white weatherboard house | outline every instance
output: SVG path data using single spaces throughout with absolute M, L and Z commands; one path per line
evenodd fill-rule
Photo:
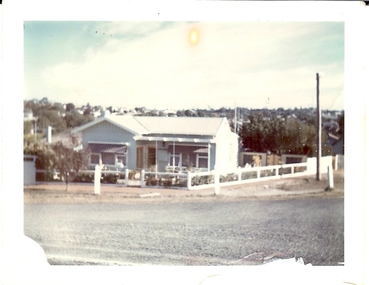
M 127 116 L 109 116 L 101 117 L 91 122 L 73 130 L 73 133 L 81 133 L 83 146 L 90 148 L 90 167 L 100 163 L 109 168 L 126 168 L 131 169 L 162 172 L 171 171 L 180 171 L 190 167 L 195 171 L 213 171 L 215 167 L 221 171 L 237 168 L 238 142 L 238 136 L 231 131 L 226 118 L 165 117 Z

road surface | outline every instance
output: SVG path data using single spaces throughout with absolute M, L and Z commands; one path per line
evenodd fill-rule
M 165 201 L 131 203 L 97 204 L 25 204 L 25 217 L 24 226 L 25 234 L 40 244 L 44 249 L 50 264 L 77 265 L 209 265 L 248 265 L 259 264 L 279 258 L 302 257 L 305 262 L 314 265 L 338 265 L 344 261 L 344 199 L 340 197 L 300 197 L 295 199 L 267 200 L 230 199 L 211 201 L 206 200 L 169 202 Z

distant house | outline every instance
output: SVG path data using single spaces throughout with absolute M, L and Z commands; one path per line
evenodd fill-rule
M 24 110 L 24 128 L 25 134 L 29 133 L 30 134 L 34 134 L 35 132 L 35 127 L 36 129 L 35 123 L 37 119 L 38 118 L 34 117 L 32 110 L 28 109 Z
M 237 165 L 238 143 L 238 136 L 231 131 L 226 118 L 171 117 L 150 117 L 125 115 L 127 116 L 109 116 L 101 117 L 72 131 L 74 133 L 81 133 L 83 146 L 90 148 L 90 167 L 100 163 L 108 167 L 135 169 L 155 170 L 159 172 L 184 170 L 190 168 L 194 171 L 214 170 L 215 166 L 220 170 L 235 169 Z
M 33 121 L 35 120 L 35 116 L 34 118 L 32 110 L 27 109 L 25 110 L 24 111 L 24 121 Z

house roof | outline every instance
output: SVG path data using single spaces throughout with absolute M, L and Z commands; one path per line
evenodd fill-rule
M 148 134 L 159 134 L 166 135 L 170 134 L 181 135 L 190 135 L 211 136 L 215 136 L 220 128 L 223 118 L 215 118 L 181 117 L 143 117 L 137 116 L 133 117 L 148 130 Z
M 147 133 L 147 129 L 140 123 L 136 120 L 134 116 L 126 115 L 128 116 L 111 116 L 99 117 L 99 118 L 73 130 L 72 132 L 75 133 L 80 132 L 104 121 L 106 121 L 115 125 L 132 133 L 137 135 L 139 134 L 143 134 Z
M 219 129 L 226 118 L 180 117 L 155 117 L 133 116 L 125 115 L 127 116 L 110 116 L 98 118 L 98 119 L 73 130 L 73 132 L 79 132 L 84 130 L 103 121 L 109 122 L 121 128 L 131 132 L 137 135 L 181 135 L 213 136 L 216 136 Z

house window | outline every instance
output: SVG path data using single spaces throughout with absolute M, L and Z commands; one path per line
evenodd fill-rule
M 199 168 L 208 168 L 208 155 L 202 154 L 197 154 L 197 160 L 196 167 Z
M 115 165 L 115 154 L 113 153 L 102 153 L 102 163 L 105 165 Z
M 126 165 L 126 155 L 116 155 L 116 165 L 118 165 L 122 166 L 122 167 Z
M 91 154 L 90 157 L 90 164 L 99 164 L 100 162 L 100 154 Z
M 127 150 L 127 146 L 122 144 L 104 143 L 89 143 L 89 148 L 91 151 L 90 160 L 90 164 L 93 165 L 99 164 L 101 163 L 106 166 L 121 166 L 122 164 L 118 162 L 121 161 L 124 165 L 126 164 Z
M 186 152 L 182 153 L 182 155 L 183 160 L 182 161 L 182 166 L 189 167 L 195 167 L 196 165 L 196 154 L 195 154 L 192 152 Z
M 173 167 L 173 158 L 174 156 L 175 162 L 175 166 L 186 167 L 204 168 L 207 169 L 208 167 L 208 154 L 209 150 L 208 146 L 198 145 L 184 145 L 178 144 L 180 145 L 169 145 L 168 165 Z M 177 154 L 173 155 L 173 150 Z
M 243 165 L 245 166 L 246 164 L 251 165 L 253 164 L 253 155 L 245 154 L 243 156 Z
M 182 155 L 180 152 L 179 154 L 177 153 L 175 154 L 169 153 L 169 158 L 168 165 L 170 166 L 180 166 L 178 167 L 182 166 Z M 174 162 L 174 165 L 173 164 Z

